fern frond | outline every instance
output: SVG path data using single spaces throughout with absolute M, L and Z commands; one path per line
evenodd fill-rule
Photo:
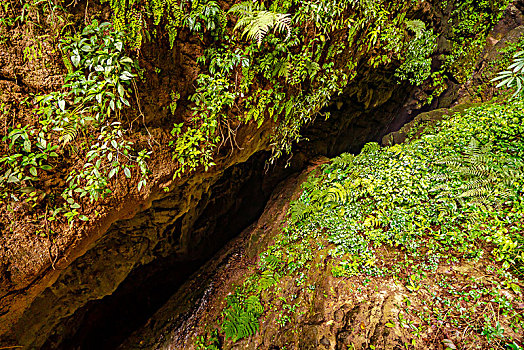
M 521 177 L 522 172 L 519 165 L 516 169 L 501 169 L 493 166 L 494 162 L 490 152 L 491 148 L 491 144 L 482 145 L 476 138 L 472 138 L 466 147 L 462 156 L 447 157 L 437 163 L 445 165 L 457 175 L 462 178 L 463 184 L 458 190 L 462 191 L 454 197 L 461 205 L 467 202 L 481 206 L 482 208 L 491 209 L 493 205 L 499 206 L 516 194 L 519 190 L 515 188 L 516 179 Z M 436 198 L 455 195 L 450 188 L 446 188 L 446 183 L 436 187 L 431 190 L 444 190 Z M 442 180 L 447 181 L 446 176 L 442 176 Z
M 478 165 L 465 166 L 457 168 L 456 171 L 459 174 L 463 176 L 476 177 L 484 177 L 488 178 L 492 176 L 492 169 L 488 166 L 484 164 L 476 164 Z
M 302 188 L 310 192 L 314 190 L 318 189 L 319 186 L 322 180 L 322 178 L 317 176 L 313 174 L 314 175 L 309 176 L 306 182 L 303 183 Z
M 240 17 L 245 17 L 257 10 L 259 10 L 259 9 L 253 2 L 249 1 L 245 1 L 240 3 L 232 5 L 228 12 L 228 13 L 232 13 L 238 15 L 242 16 Z
M 289 14 L 278 13 L 261 9 L 255 7 L 253 3 L 247 1 L 239 4 L 233 5 L 229 11 L 231 13 L 237 14 L 239 18 L 234 28 L 235 32 L 237 30 L 243 29 L 242 36 L 246 36 L 250 40 L 254 40 L 260 46 L 264 37 L 266 36 L 269 31 L 273 29 L 277 32 L 281 32 L 288 31 L 285 40 L 287 40 L 291 33 L 291 18 Z
M 269 269 L 274 270 L 279 267 L 280 263 L 282 262 L 280 258 L 275 256 L 276 255 L 268 255 L 260 259 L 263 261 L 263 265 L 261 266 L 264 266 Z
M 363 153 L 363 154 L 376 152 L 376 151 L 380 150 L 380 146 L 378 143 L 374 142 L 370 142 L 366 144 L 362 147 L 361 153 Z
M 486 186 L 481 186 L 483 187 L 476 187 L 466 191 L 458 195 L 459 198 L 465 198 L 476 197 L 478 198 L 483 197 L 492 196 L 496 193 L 492 189 Z
M 258 278 L 257 290 L 260 291 L 266 290 L 277 283 L 279 278 L 278 274 L 277 274 L 270 270 L 267 270 L 263 271 L 259 279 Z M 261 313 L 264 311 L 262 310 L 259 312 Z
M 453 169 L 456 169 L 462 166 L 462 162 L 461 158 L 457 157 L 451 157 L 436 162 L 436 164 L 441 165 L 443 165 Z
M 244 303 L 245 303 L 245 307 L 247 312 L 249 313 L 258 314 L 262 314 L 264 310 L 262 305 L 261 304 L 258 296 L 254 295 L 252 295 L 247 298 Z
M 77 137 L 80 127 L 80 125 L 75 121 L 77 120 L 70 121 L 69 119 L 65 119 L 64 123 L 60 126 L 54 128 L 54 131 L 56 131 L 60 133 L 60 141 L 65 144 L 66 144 L 72 141 Z
M 297 223 L 301 221 L 306 217 L 308 216 L 311 210 L 308 205 L 308 204 L 305 203 L 300 201 L 295 201 L 290 207 L 289 212 L 291 216 L 291 220 L 293 223 Z
M 411 21 L 406 21 L 406 27 L 414 32 L 417 39 L 421 37 L 423 33 L 426 28 L 426 24 L 423 21 L 419 20 L 409 20 Z
M 468 145 L 465 150 L 466 155 L 469 157 L 483 153 L 484 153 L 485 149 L 481 149 L 479 141 L 476 138 L 472 137 Z
M 337 168 L 346 168 L 352 165 L 355 157 L 352 154 L 348 153 L 344 153 L 339 156 L 333 159 L 332 160 L 331 164 Z
M 235 342 L 241 339 L 252 335 L 258 331 L 259 327 L 258 318 L 263 312 L 263 307 L 261 304 L 258 296 L 253 295 L 240 302 L 237 298 L 232 298 L 228 300 L 229 307 L 223 311 L 224 320 L 221 326 L 222 330 L 225 334 L 226 339 L 231 338 Z
M 347 201 L 350 195 L 347 188 L 345 188 L 342 184 L 338 183 L 334 183 L 333 186 L 326 190 L 325 202 L 328 203 L 343 203 Z

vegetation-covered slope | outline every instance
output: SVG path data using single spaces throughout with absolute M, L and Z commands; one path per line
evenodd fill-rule
M 446 117 L 435 125 L 424 126 L 425 130 L 413 129 L 409 142 L 388 147 L 368 144 L 358 156 L 344 154 L 312 172 L 303 184 L 299 198 L 292 202 L 285 222 L 262 222 L 252 231 L 247 255 L 237 267 L 227 268 L 216 280 L 227 279 L 208 298 L 202 319 L 195 320 L 196 330 L 185 330 L 194 340 L 190 348 L 204 349 L 255 348 L 312 348 L 342 349 L 403 347 L 421 349 L 433 348 L 468 349 L 522 349 L 524 332 L 522 283 L 519 278 L 524 271 L 524 170 L 523 151 L 524 101 L 483 104 Z M 168 337 L 155 334 L 158 339 L 171 339 L 163 346 L 171 346 L 184 337 Z M 262 218 L 271 221 L 274 213 Z M 270 225 L 270 233 L 260 233 Z M 253 261 L 248 254 L 259 255 Z

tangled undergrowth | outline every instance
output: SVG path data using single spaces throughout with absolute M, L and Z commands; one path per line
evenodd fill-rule
M 439 35 L 433 30 L 434 24 L 407 16 L 413 14 L 420 18 L 423 5 L 411 0 L 397 2 L 352 0 L 340 0 L 324 2 L 287 0 L 256 4 L 249 1 L 227 4 L 204 0 L 158 1 L 135 0 L 125 1 L 100 1 L 112 11 L 111 23 L 99 21 L 101 15 L 87 6 L 80 20 L 73 16 L 62 1 L 51 3 L 32 1 L 22 4 L 7 2 L 0 7 L 0 44 L 8 47 L 37 30 L 44 43 L 60 54 L 67 72 L 64 83 L 57 91 L 40 92 L 18 104 L 2 104 L 2 146 L 0 193 L 5 218 L 22 209 L 37 226 L 47 227 L 39 233 L 48 236 L 77 223 L 99 217 L 99 212 L 87 210 L 92 204 L 115 192 L 118 187 L 131 188 L 136 195 L 149 188 L 150 162 L 165 152 L 171 152 L 175 179 L 197 170 L 206 171 L 214 165 L 217 152 L 224 146 L 238 147 L 236 133 L 241 125 L 271 126 L 268 142 L 273 151 L 272 161 L 291 151 L 292 144 L 301 139 L 301 128 L 314 119 L 323 108 L 364 70 L 397 69 L 397 79 L 417 85 L 425 84 L 434 93 L 426 99 L 428 103 L 445 88 L 444 80 L 467 59 L 475 63 L 476 57 L 465 57 L 458 48 L 439 72 L 432 72 L 431 62 Z M 146 124 L 133 131 L 133 123 L 145 118 L 140 106 L 139 80 L 160 74 L 138 66 L 138 58 L 145 42 L 153 42 L 163 46 L 165 38 L 173 51 L 180 47 L 182 31 L 186 37 L 196 37 L 203 54 L 196 60 L 199 65 L 190 94 L 185 96 L 175 89 L 170 92 L 171 138 L 156 150 Z M 507 0 L 491 2 L 439 3 L 446 20 L 453 24 L 454 45 L 479 46 L 506 6 Z M 48 58 L 40 41 L 24 48 L 25 63 L 44 64 Z
M 220 324 L 226 340 L 230 337 L 233 341 L 255 334 L 258 329 L 255 319 L 275 317 L 283 333 L 307 310 L 307 296 L 317 288 L 314 276 L 329 273 L 334 279 L 347 279 L 346 286 L 360 292 L 367 285 L 391 278 L 412 294 L 404 301 L 400 318 L 385 326 L 406 328 L 412 335 L 412 345 L 434 346 L 444 340 L 452 343 L 449 348 L 475 348 L 476 344 L 486 349 L 521 349 L 523 331 L 521 278 L 524 273 L 524 142 L 521 131 L 524 120 L 524 101 L 484 104 L 447 118 L 434 126 L 427 126 L 421 136 L 399 145 L 384 148 L 374 143 L 367 144 L 359 155 L 343 154 L 314 174 L 303 185 L 303 193 L 289 208 L 289 219 L 275 241 L 260 257 L 258 265 L 227 299 Z M 488 279 L 468 272 L 458 277 L 442 272 L 468 264 L 482 267 Z M 442 325 L 432 339 L 427 339 L 428 331 L 436 324 Z M 452 340 L 448 337 L 450 327 L 463 335 Z M 291 294 L 296 291 L 290 301 L 282 296 Z M 251 307 L 259 303 L 264 309 Z

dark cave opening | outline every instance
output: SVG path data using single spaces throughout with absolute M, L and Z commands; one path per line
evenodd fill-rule
M 134 269 L 114 293 L 101 299 L 89 302 L 64 321 L 62 327 L 48 338 L 42 349 L 114 349 L 136 329 L 144 324 L 168 299 L 180 286 L 227 242 L 236 236 L 260 216 L 275 185 L 288 175 L 296 171 L 296 167 L 278 167 L 266 173 L 264 169 L 269 156 L 269 152 L 258 152 L 246 162 L 230 167 L 209 191 L 209 197 L 193 227 L 194 232 L 211 230 L 213 235 L 194 244 L 196 248 L 188 255 L 201 257 L 191 261 L 176 254 L 163 258 L 159 258 L 148 264 Z M 179 235 L 183 217 L 167 228 L 173 236 Z M 231 192 L 232 182 L 236 190 Z M 204 237 L 196 233 L 195 237 Z
M 129 337 L 131 333 L 145 324 L 151 317 L 185 281 L 230 240 L 240 233 L 261 215 L 274 187 L 289 175 L 302 169 L 314 158 L 320 156 L 332 157 L 347 151 L 357 153 L 364 144 L 370 141 L 377 141 L 394 127 L 400 126 L 417 115 L 408 111 L 405 104 L 411 94 L 406 87 L 399 87 L 396 83 L 388 87 L 394 90 L 386 102 L 368 110 L 355 96 L 346 98 L 341 109 L 335 102 L 325 110 L 332 112 L 327 121 L 320 117 L 306 129 L 304 136 L 307 140 L 296 145 L 290 166 L 285 168 L 286 158 L 267 170 L 268 152 L 259 152 L 243 163 L 232 166 L 210 187 L 192 215 L 197 218 L 191 222 L 191 245 L 183 255 L 175 251 L 134 269 L 111 295 L 89 302 L 61 321 L 44 343 L 42 349 L 115 349 Z M 183 226 L 188 224 L 184 216 L 164 228 L 166 240 L 172 241 L 172 245 L 178 244 Z M 167 210 L 161 202 L 157 211 Z M 164 248 L 155 245 L 152 250 Z M 373 85 L 365 88 L 377 89 Z

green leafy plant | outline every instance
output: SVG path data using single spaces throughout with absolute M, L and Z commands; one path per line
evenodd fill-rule
M 74 193 L 78 193 L 81 199 L 87 195 L 91 202 L 97 201 L 99 197 L 104 198 L 105 195 L 111 192 L 108 187 L 110 179 L 117 176 L 121 170 L 127 179 L 132 176 L 131 169 L 137 165 L 139 166 L 141 178 L 138 184 L 138 191 L 142 188 L 146 181 L 149 172 L 146 161 L 151 153 L 144 150 L 140 152 L 137 156 L 132 155 L 132 147 L 133 143 L 124 139 L 124 133 L 119 122 L 115 122 L 107 126 L 102 127 L 101 132 L 98 138 L 99 142 L 92 144 L 86 156 L 87 160 L 81 172 L 73 172 L 67 179 L 69 186 L 67 190 L 63 195 L 72 198 Z
M 235 342 L 240 339 L 251 335 L 257 332 L 259 328 L 258 317 L 263 313 L 263 308 L 258 297 L 253 295 L 241 300 L 237 294 L 233 294 L 227 298 L 227 303 L 228 307 L 223 311 L 224 320 L 221 327 L 225 335 L 226 339 L 231 338 L 233 342 Z
M 191 10 L 187 16 L 186 15 L 183 22 L 192 32 L 202 32 L 205 30 L 217 35 L 224 29 L 227 19 L 225 14 L 217 2 L 212 0 L 208 1 L 192 1 L 192 5 Z
M 409 41 L 405 50 L 405 60 L 397 70 L 395 76 L 402 80 L 409 80 L 409 82 L 415 85 L 421 85 L 431 74 L 431 55 L 434 51 L 437 45 L 437 36 L 434 34 L 432 29 L 426 29 L 425 23 L 419 20 L 406 21 L 406 28 L 414 32 L 416 37 Z
M 131 82 L 136 76 L 133 71 L 137 69 L 136 63 L 124 53 L 124 34 L 112 31 L 109 23 L 100 23 L 95 21 L 81 32 L 75 36 L 63 40 L 63 50 L 69 53 L 72 64 L 77 71 L 67 74 L 64 86 L 65 90 L 37 97 L 37 101 L 40 105 L 37 113 L 42 116 L 40 120 L 41 124 L 61 134 L 61 138 L 64 143 L 72 141 L 77 135 L 90 127 L 96 127 L 113 117 L 118 118 L 120 110 L 125 106 L 129 106 L 128 97 L 131 93 Z
M 52 167 L 49 163 L 50 159 L 58 157 L 56 150 L 59 147 L 48 142 L 43 131 L 38 132 L 35 128 L 31 128 L 27 125 L 23 127 L 20 124 L 15 127 L 10 129 L 9 133 L 1 139 L 8 144 L 8 149 L 14 152 L 0 157 L 0 165 L 4 165 L 7 170 L 0 175 L 0 186 L 14 185 L 23 186 L 24 182 L 28 186 L 24 186 L 26 188 L 31 188 L 30 184 L 34 181 L 39 181 L 38 171 L 50 171 Z
M 475 68 L 477 60 L 483 49 L 486 40 L 487 34 L 500 19 L 509 2 L 508 0 L 481 1 L 473 0 L 453 1 L 453 10 L 449 19 L 451 30 L 451 45 L 450 54 L 446 55 L 444 66 L 446 75 L 451 75 L 457 80 L 462 83 L 466 81 L 471 75 Z M 446 8 L 448 1 L 441 2 L 442 8 Z
M 498 88 L 504 87 L 509 88 L 517 88 L 512 96 L 512 99 L 521 94 L 524 84 L 524 51 L 519 51 L 514 54 L 513 58 L 513 62 L 509 65 L 508 70 L 502 71 L 498 73 L 498 76 L 491 80 L 494 81 L 501 81 L 495 86 Z
M 486 315 L 485 317 L 485 323 L 484 328 L 482 331 L 482 335 L 486 336 L 488 340 L 488 342 L 491 342 L 495 340 L 499 340 L 504 338 L 504 330 L 501 326 L 499 321 L 497 321 L 495 326 L 491 326 L 491 321 Z
M 263 4 L 259 5 L 250 1 L 245 1 L 241 3 L 233 5 L 228 12 L 238 15 L 239 17 L 234 29 L 235 30 L 243 29 L 242 36 L 246 36 L 250 40 L 255 40 L 260 47 L 263 39 L 272 28 L 277 32 L 287 32 L 286 41 L 291 33 L 291 29 L 290 25 L 291 19 L 290 15 L 265 10 Z
M 198 350 L 220 350 L 220 345 L 218 337 L 218 331 L 219 330 L 215 329 L 213 331 L 205 335 L 199 336 L 196 341 L 196 346 Z
M 85 222 L 89 218 L 81 213 L 83 199 L 89 199 L 91 203 L 105 197 L 120 173 L 127 178 L 132 178 L 132 170 L 137 169 L 137 187 L 139 191 L 146 185 L 149 172 L 147 162 L 151 153 L 145 149 L 138 152 L 133 149 L 133 143 L 125 138 L 126 131 L 120 122 L 122 109 L 130 104 L 128 99 L 132 92 L 132 82 L 139 66 L 125 53 L 126 38 L 124 34 L 113 30 L 110 24 L 94 22 L 73 36 L 65 36 L 62 41 L 62 53 L 70 64 L 63 89 L 35 98 L 38 107 L 34 110 L 39 122 L 35 125 L 15 125 L 2 139 L 5 154 L 0 159 L 0 165 L 5 172 L 0 177 L 0 185 L 16 202 L 24 198 L 35 206 L 46 198 L 44 219 L 50 217 L 49 221 L 56 221 L 57 215 L 61 213 L 71 225 L 77 217 Z M 80 155 L 77 166 L 66 175 L 66 188 L 48 189 L 41 179 L 43 174 L 60 172 L 54 169 L 60 158 L 70 154 Z

